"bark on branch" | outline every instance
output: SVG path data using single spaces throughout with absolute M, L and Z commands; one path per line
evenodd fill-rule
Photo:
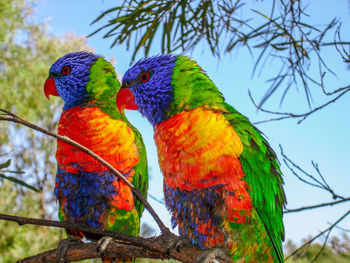
M 175 249 L 170 250 L 167 254 L 166 249 L 166 243 L 159 237 L 154 238 L 150 238 L 146 241 L 152 242 L 153 249 L 141 245 L 137 245 L 123 241 L 116 240 L 109 244 L 103 254 L 103 258 L 110 259 L 116 258 L 120 259 L 135 258 L 170 259 L 175 259 L 185 263 L 191 263 L 196 262 L 196 258 L 201 253 L 200 249 L 192 246 L 182 248 L 179 252 Z M 88 259 L 101 258 L 101 253 L 97 251 L 97 241 L 90 243 L 84 243 L 71 246 L 67 252 L 66 256 L 67 262 L 73 262 Z M 56 256 L 57 250 L 53 249 L 33 256 L 18 260 L 17 263 L 39 263 L 37 262 L 53 263 L 57 262 Z
M 71 222 L 61 222 L 52 220 L 29 218 L 3 214 L 0 214 L 0 220 L 4 220 L 16 222 L 20 225 L 30 224 L 33 225 L 48 226 L 69 229 L 73 229 L 84 232 L 88 232 L 96 235 L 113 237 L 115 241 L 109 245 L 102 256 L 97 250 L 97 242 L 74 245 L 67 250 L 67 261 L 73 261 L 103 257 L 108 258 L 130 258 L 132 257 L 164 259 L 175 259 L 185 263 L 195 262 L 197 258 L 202 252 L 197 246 L 187 245 L 178 250 L 174 246 L 173 248 L 168 244 L 173 243 L 173 240 L 179 240 L 177 235 L 171 234 L 163 234 L 157 237 L 145 238 L 139 237 L 135 237 L 115 232 L 96 228 Z M 54 249 L 17 261 L 22 263 L 39 262 L 56 262 L 56 249 Z
M 116 241 L 110 244 L 107 248 L 104 254 L 106 258 L 123 258 L 129 256 L 129 258 L 134 257 L 150 258 L 154 258 L 163 259 L 164 255 L 158 252 L 145 249 L 132 244 L 124 243 Z M 87 259 L 100 258 L 101 256 L 97 251 L 97 241 L 92 243 L 87 243 L 73 246 L 67 251 L 66 258 L 68 262 L 78 261 Z M 57 262 L 56 253 L 56 248 L 37 255 L 30 257 L 18 260 L 17 263 L 36 263 L 40 262 L 55 263 Z

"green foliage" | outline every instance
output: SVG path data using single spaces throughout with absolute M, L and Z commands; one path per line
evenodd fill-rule
M 27 225 L 19 226 L 17 223 L 5 221 L 0 221 L 0 262 L 7 263 L 13 263 L 18 259 L 54 248 L 63 235 L 63 231 L 60 229 Z M 32 217 L 37 217 L 40 206 L 40 196 L 31 190 L 20 194 L 15 185 L 11 182 L 5 181 L 1 183 L 0 192 L 0 213 L 15 214 L 19 216 Z
M 350 262 L 350 239 L 344 232 L 343 235 L 339 237 L 335 236 L 323 249 L 321 244 L 315 243 L 299 251 L 296 255 L 291 258 L 288 262 L 293 263 L 307 263 L 311 262 L 320 263 L 327 263 L 331 262 L 344 263 Z M 290 240 L 286 242 L 285 248 L 287 252 L 286 255 L 294 251 L 298 247 Z
M 1 45 L 0 58 L 0 84 L 2 96 L 6 98 L 0 101 L 0 107 L 10 110 L 31 121 L 35 121 L 39 120 L 43 123 L 48 121 L 52 122 L 52 114 L 57 109 L 59 100 L 56 103 L 48 102 L 43 95 L 43 85 L 48 73 L 50 65 L 59 57 L 68 52 L 84 49 L 89 49 L 85 43 L 85 38 L 68 35 L 61 37 L 56 37 L 49 35 L 46 31 L 44 24 L 35 25 L 32 19 L 32 10 L 33 1 L 26 1 L 22 0 L 10 1 L 0 0 L 0 17 L 2 22 L 0 26 L 0 41 Z
M 148 55 L 151 47 L 157 41 L 162 53 L 181 52 L 190 51 L 201 43 L 205 43 L 213 55 L 219 57 L 223 54 L 245 47 L 257 54 L 253 73 L 263 70 L 267 61 L 277 61 L 276 73 L 267 81 L 271 84 L 258 106 L 262 106 L 279 88 L 284 87 L 284 91 L 281 96 L 281 104 L 292 86 L 303 86 L 308 105 L 311 106 L 311 92 L 310 85 L 316 85 L 319 89 L 326 73 L 334 74 L 329 64 L 325 63 L 322 51 L 325 47 L 332 48 L 340 53 L 339 60 L 349 61 L 349 53 L 345 51 L 350 42 L 341 40 L 340 33 L 341 20 L 334 18 L 325 18 L 324 25 L 310 25 L 310 15 L 307 8 L 309 4 L 307 1 L 276 0 L 270 1 L 248 1 L 236 0 L 232 1 L 222 0 L 188 1 L 158 0 L 125 0 L 118 3 L 115 7 L 105 11 L 92 22 L 104 21 L 104 25 L 94 31 L 91 35 L 104 31 L 103 38 L 113 38 L 112 47 L 124 43 L 133 49 L 133 60 L 138 52 L 143 49 L 146 56 Z M 312 74 L 313 64 L 320 73 Z M 158 34 L 160 38 L 154 36 Z
M 86 44 L 85 37 L 77 37 L 71 34 L 60 37 L 53 36 L 47 33 L 45 24 L 35 24 L 32 17 L 35 1 L 16 0 L 12 1 L 0 0 L 0 90 L 1 96 L 0 107 L 15 112 L 22 117 L 38 124 L 51 130 L 55 130 L 58 114 L 62 106 L 61 100 L 57 99 L 53 102 L 48 102 L 43 94 L 43 86 L 48 74 L 49 68 L 54 61 L 66 53 L 79 50 L 91 50 Z M 0 213 L 46 218 L 50 218 L 58 212 L 53 209 L 54 202 L 53 191 L 56 168 L 56 162 L 54 156 L 56 145 L 55 140 L 49 137 L 11 123 L 0 122 L 0 152 L 6 152 L 6 158 L 0 154 Z M 15 223 L 0 221 L 0 262 L 15 262 L 18 258 L 32 255 L 55 247 L 58 240 L 62 238 L 63 231 L 52 228 L 29 226 L 19 226 Z M 39 190 L 39 194 L 27 188 Z M 8 159 L 12 160 L 11 164 Z
M 155 35 L 158 30 L 162 30 L 161 47 L 162 53 L 167 52 L 172 52 L 178 49 L 183 51 L 192 49 L 204 38 L 213 54 L 218 56 L 220 55 L 219 42 L 223 33 L 232 33 L 232 38 L 242 38 L 241 32 L 236 29 L 245 24 L 234 14 L 244 5 L 237 1 L 174 1 L 168 0 L 160 1 L 152 0 L 146 1 L 130 0 L 126 0 L 114 8 L 107 10 L 94 20 L 93 23 L 113 15 L 114 18 L 108 21 L 108 23 L 92 33 L 92 35 L 104 29 L 109 29 L 103 38 L 113 37 L 114 39 L 112 46 L 126 42 L 129 48 L 133 33 L 140 32 L 142 36 L 136 38 L 137 42 L 133 59 L 143 46 L 147 56 Z
M 53 36 L 47 33 L 45 24 L 37 24 L 33 22 L 33 9 L 35 1 L 16 0 L 12 1 L 0 0 L 0 44 L 0 87 L 1 93 L 0 108 L 7 109 L 30 121 L 34 121 L 50 130 L 55 130 L 58 113 L 61 109 L 62 103 L 60 99 L 50 102 L 44 97 L 43 86 L 48 74 L 49 68 L 54 61 L 66 53 L 79 50 L 92 50 L 86 45 L 84 37 L 77 37 L 71 34 L 60 37 Z M 25 174 L 18 175 L 14 174 L 13 180 L 20 180 L 45 193 L 50 192 L 50 195 L 41 194 L 42 198 L 42 208 L 40 216 L 47 217 L 45 206 L 48 202 L 52 202 L 52 195 L 56 166 L 54 155 L 55 151 L 55 140 L 37 133 L 32 130 L 10 123 L 0 122 L 0 151 L 5 152 L 10 152 L 9 157 L 12 161 L 10 169 L 25 171 Z M 0 163 L 7 160 L 0 159 Z

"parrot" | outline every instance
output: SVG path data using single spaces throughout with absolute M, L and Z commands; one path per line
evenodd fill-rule
M 180 237 L 208 251 L 222 250 L 232 262 L 283 262 L 282 240 L 284 241 L 283 209 L 286 203 L 282 174 L 277 156 L 261 132 L 244 116 L 226 102 L 222 94 L 206 73 L 195 61 L 184 55 L 163 54 L 139 60 L 127 70 L 122 80 L 122 86 L 117 96 L 116 105 L 122 113 L 126 109 L 137 110 L 148 119 L 154 129 L 154 138 L 157 149 L 159 163 L 163 176 L 163 185 L 165 204 L 171 215 L 172 228 L 178 227 Z
M 148 186 L 148 168 L 145 147 L 141 135 L 137 129 L 130 124 L 124 115 L 120 113 L 115 103 L 116 97 L 121 85 L 113 66 L 101 56 L 85 51 L 69 53 L 60 58 L 51 66 L 48 77 L 44 85 L 44 92 L 47 99 L 51 95 L 61 97 L 65 103 L 58 124 L 58 134 L 68 137 L 89 149 L 101 157 L 119 171 L 146 197 Z M 134 197 L 129 186 L 115 175 L 105 166 L 91 156 L 64 142 L 57 140 L 57 150 L 56 155 L 57 169 L 54 194 L 59 204 L 58 215 L 60 221 L 68 221 L 138 237 L 140 229 L 140 220 L 144 207 L 140 200 Z M 68 235 L 80 239 L 97 240 L 100 238 L 91 234 L 72 230 L 67 230 Z M 122 262 L 134 262 L 133 258 Z

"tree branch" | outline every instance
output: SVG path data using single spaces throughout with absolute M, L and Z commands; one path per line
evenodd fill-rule
M 16 222 L 20 225 L 31 224 L 31 225 L 48 226 L 60 228 L 71 229 L 77 230 L 83 232 L 88 232 L 96 235 L 113 237 L 115 241 L 108 246 L 106 251 L 101 255 L 97 250 L 97 242 L 86 243 L 72 246 L 67 253 L 67 258 L 69 262 L 74 261 L 95 258 L 101 258 L 101 256 L 108 258 L 129 258 L 134 257 L 167 259 L 172 258 L 186 263 L 195 262 L 202 251 L 196 246 L 190 245 L 184 246 L 179 252 L 175 247 L 169 249 L 169 243 L 172 239 L 178 237 L 173 234 L 170 236 L 166 234 L 162 234 L 161 236 L 149 238 L 135 237 L 120 233 L 96 228 L 89 226 L 66 221 L 64 222 L 42 219 L 29 218 L 3 214 L 0 214 L 0 220 L 4 220 Z M 37 255 L 17 261 L 23 263 L 38 262 L 56 262 L 56 248 Z
M 86 153 L 93 157 L 111 170 L 113 174 L 114 174 L 128 185 L 137 198 L 143 203 L 145 207 L 150 213 L 164 234 L 166 233 L 171 234 L 170 230 L 165 226 L 159 217 L 151 206 L 137 188 L 136 188 L 116 169 L 102 158 L 87 148 L 76 142 L 66 136 L 62 136 L 35 125 L 23 119 L 11 112 L 0 108 L 0 112 L 3 112 L 3 114 L 0 114 L 0 120 L 12 122 L 16 123 L 21 124 L 35 130 L 55 138 L 73 146 Z
M 104 253 L 104 258 L 118 258 L 123 259 L 128 257 L 130 258 L 134 257 L 166 259 L 169 258 L 168 256 L 158 252 L 149 250 L 133 245 L 134 244 L 121 243 L 117 241 L 113 241 L 106 249 Z M 88 243 L 71 246 L 68 250 L 66 256 L 67 262 L 73 262 L 88 259 L 101 258 L 101 254 L 97 250 L 97 241 L 92 243 Z M 39 254 L 37 255 L 18 260 L 17 263 L 36 263 L 40 262 L 51 263 L 57 263 L 57 253 L 56 248 Z

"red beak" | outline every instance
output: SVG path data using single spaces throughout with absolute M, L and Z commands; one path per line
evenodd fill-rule
M 133 93 L 131 91 L 129 88 L 123 88 L 121 89 L 120 89 L 117 95 L 116 102 L 118 109 L 121 112 L 123 112 L 123 109 L 136 110 L 138 109 L 138 107 L 135 102 Z
M 59 96 L 59 95 L 56 88 L 55 82 L 53 78 L 48 78 L 45 83 L 44 86 L 44 92 L 47 99 L 49 99 L 49 97 L 50 95 L 55 96 Z

